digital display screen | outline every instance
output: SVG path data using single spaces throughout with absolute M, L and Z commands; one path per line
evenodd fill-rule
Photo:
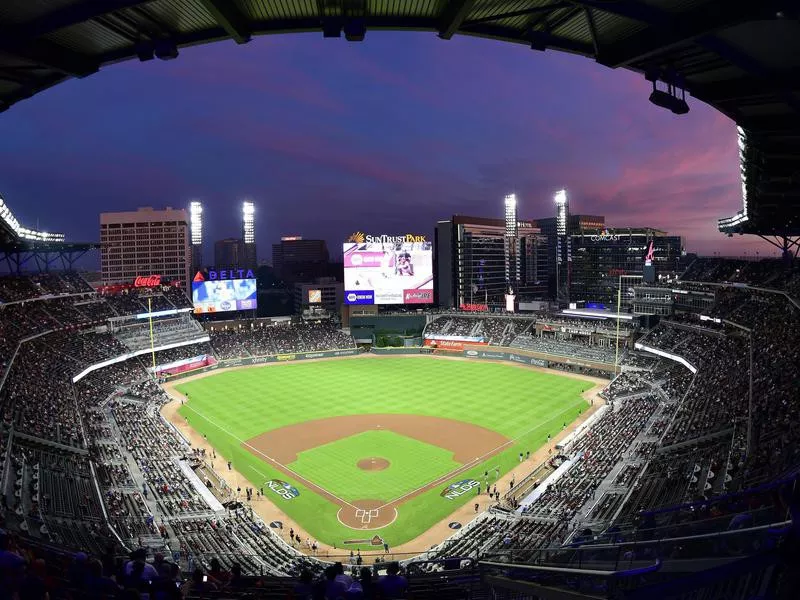
M 308 304 L 318 304 L 322 303 L 322 299 L 321 290 L 317 289 L 308 290 Z
M 257 292 L 256 279 L 230 279 L 226 280 L 198 281 L 192 282 L 192 297 L 195 314 L 200 314 L 244 310 L 255 310 L 257 306 Z
M 394 305 L 411 304 L 431 304 L 434 300 L 432 243 L 427 241 L 417 242 L 396 241 L 388 243 L 372 242 L 362 243 L 346 242 L 343 247 L 344 269 L 344 304 Z

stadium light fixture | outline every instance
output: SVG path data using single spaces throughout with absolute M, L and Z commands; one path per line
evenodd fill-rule
M 62 242 L 66 239 L 63 233 L 52 233 L 32 229 L 22 226 L 14 215 L 9 206 L 5 203 L 4 199 L 0 196 L 0 220 L 4 221 L 7 225 L 19 238 L 30 241 L 53 242 Z
M 689 111 L 689 106 L 685 99 L 685 90 L 680 87 L 680 98 L 678 95 L 678 88 L 671 84 L 667 85 L 667 90 L 659 90 L 656 86 L 656 81 L 653 81 L 653 90 L 649 98 L 650 102 L 657 106 L 667 109 L 677 115 L 687 114 Z
M 243 238 L 244 244 L 251 244 L 255 242 L 254 227 L 254 216 L 255 210 L 253 201 L 244 201 L 242 205 Z
M 505 232 L 507 237 L 515 237 L 517 234 L 517 200 L 516 195 L 512 193 L 505 196 L 504 200 L 505 210 Z
M 190 204 L 190 217 L 191 239 L 191 244 L 196 246 L 202 244 L 203 223 L 202 218 L 203 208 L 201 202 L 197 201 L 192 201 Z
M 555 193 L 554 199 L 557 209 L 557 229 L 556 233 L 564 237 L 567 233 L 567 212 L 568 198 L 565 190 L 561 189 Z

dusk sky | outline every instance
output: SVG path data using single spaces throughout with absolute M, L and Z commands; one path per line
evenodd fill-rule
M 261 37 L 241 47 L 230 41 L 184 49 L 176 61 L 129 62 L 108 67 L 87 79 L 69 81 L 15 106 L 0 117 L 0 192 L 24 225 L 64 231 L 70 241 L 97 241 L 101 210 L 134 210 L 137 206 L 184 207 L 194 198 L 206 205 L 206 242 L 239 234 L 240 200 L 251 197 L 256 203 L 259 258 L 270 260 L 270 245 L 284 235 L 326 238 L 335 253 L 344 237 L 356 229 L 372 233 L 432 233 L 436 221 L 458 214 L 502 218 L 502 197 L 513 190 L 518 194 L 520 218 L 534 218 L 553 215 L 552 194 L 561 187 L 568 189 L 572 213 L 602 214 L 612 227 L 651 226 L 685 236 L 687 250 L 711 255 L 772 254 L 771 247 L 751 237 L 726 238 L 716 231 L 716 218 L 734 214 L 741 206 L 735 126 L 730 120 L 692 98 L 690 114 L 679 117 L 648 103 L 650 85 L 641 75 L 606 69 L 585 58 L 553 52 L 539 53 L 522 46 L 458 36 L 446 42 L 429 33 L 369 32 L 363 44 L 322 38 L 320 33 Z M 206 261 L 213 257 L 211 244 L 206 245 Z

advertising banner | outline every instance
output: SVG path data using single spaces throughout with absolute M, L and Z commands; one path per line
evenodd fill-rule
M 513 353 L 508 353 L 508 360 L 522 364 L 547 368 L 549 365 L 548 361 L 546 360 L 533 357 L 525 356 Z
M 458 341 L 464 343 L 470 343 L 479 344 L 484 342 L 484 338 L 477 336 L 455 336 L 440 334 L 425 334 L 426 339 L 432 339 L 436 341 L 448 340 L 451 341 Z
M 464 303 L 459 306 L 461 311 L 470 312 L 488 312 L 489 308 L 487 304 L 471 303 Z
M 424 340 L 424 346 L 429 347 L 434 346 L 440 349 L 455 351 L 463 351 L 465 344 L 470 345 L 486 345 L 486 342 L 478 342 L 458 340 L 432 338 Z
M 433 289 L 407 289 L 403 291 L 403 304 L 428 304 L 433 303 Z
M 346 304 L 353 305 L 363 304 L 366 305 L 371 305 L 375 304 L 374 292 L 371 290 L 345 290 L 344 296 Z
M 307 359 L 314 359 L 350 356 L 358 354 L 358 350 L 356 348 L 339 350 L 318 352 L 300 353 L 289 353 L 256 357 L 238 358 L 222 361 L 213 365 L 176 374 L 171 377 L 171 379 L 178 379 L 182 377 L 210 371 L 219 368 L 239 366 L 247 366 L 278 362 L 288 362 Z
M 546 368 L 549 368 L 549 361 L 535 357 L 527 356 L 522 354 L 510 352 L 482 350 L 480 349 L 469 348 L 464 351 L 464 357 L 472 358 L 498 360 L 505 360 L 522 364 Z

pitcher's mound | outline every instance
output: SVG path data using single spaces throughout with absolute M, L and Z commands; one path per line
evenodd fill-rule
M 385 459 L 378 457 L 370 457 L 358 461 L 357 466 L 360 469 L 368 471 L 376 471 L 383 470 L 389 467 L 390 465 L 389 461 Z

